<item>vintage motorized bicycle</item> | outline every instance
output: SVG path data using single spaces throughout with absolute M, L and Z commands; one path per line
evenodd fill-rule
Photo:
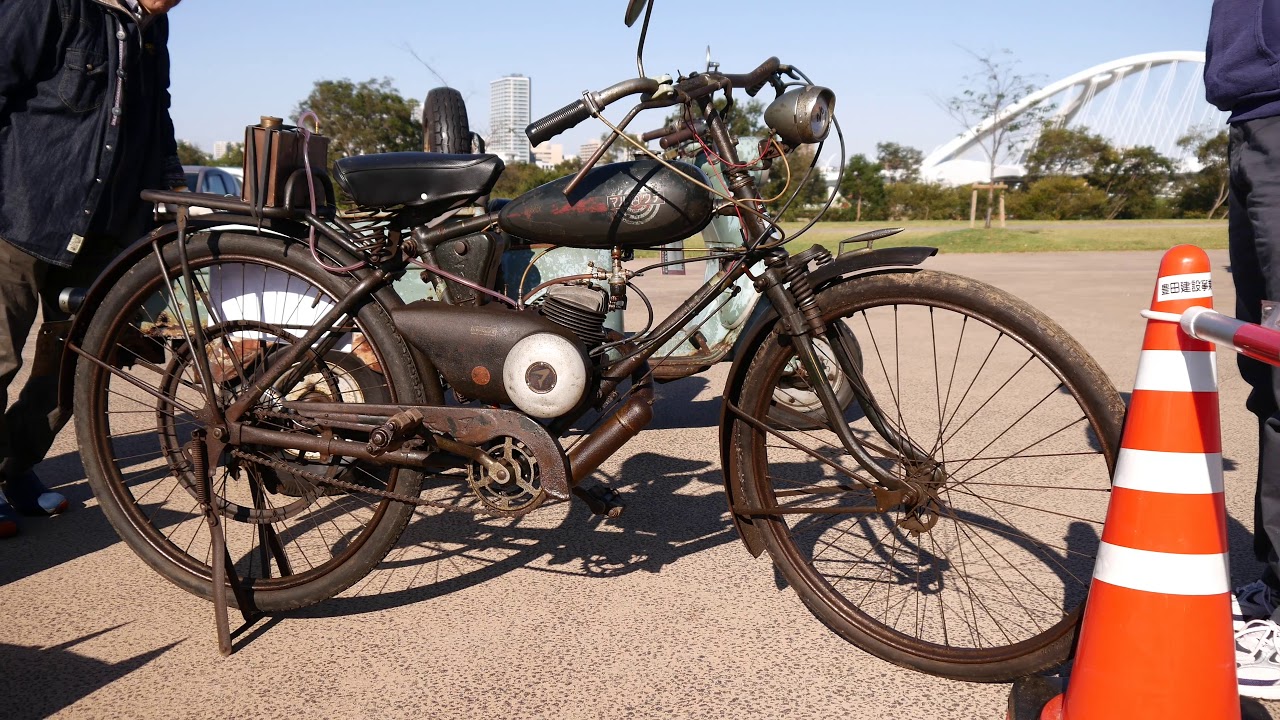
M 496 156 L 405 153 L 343 158 L 333 166 L 333 180 L 370 216 L 358 221 L 338 214 L 325 175 L 308 170 L 288 179 L 281 204 L 152 191 L 148 200 L 217 210 L 161 228 L 124 253 L 88 292 L 68 334 L 62 381 L 66 398 L 72 385 L 84 467 L 105 513 L 125 541 L 162 576 L 194 594 L 250 612 L 279 612 L 324 601 L 360 580 L 389 552 L 415 510 L 511 517 L 572 496 L 580 483 L 651 420 L 654 400 L 652 361 L 749 283 L 768 303 L 742 335 L 724 389 L 719 438 L 728 510 L 749 551 L 765 553 L 816 616 L 851 643 L 896 663 L 954 678 L 997 682 L 1056 665 L 1071 651 L 1107 500 L 1124 404 L 1096 362 L 1049 318 L 1004 292 L 962 277 L 919 268 L 933 248 L 872 249 L 866 242 L 836 256 L 816 245 L 793 255 L 751 172 L 794 147 L 824 141 L 833 127 L 833 95 L 774 57 L 745 75 L 706 71 L 674 79 L 646 77 L 641 56 L 653 3 L 629 2 L 628 25 L 643 15 L 637 77 L 592 93 L 529 126 L 535 144 L 593 117 L 609 125 L 618 141 L 640 111 L 679 109 L 684 120 L 664 133 L 676 143 L 694 139 L 703 149 L 703 167 L 651 153 L 627 162 L 600 164 L 591 157 L 580 171 L 471 217 L 452 214 L 488 194 L 504 167 Z M 628 249 L 657 247 L 695 234 L 725 216 L 737 222 L 742 238 L 709 250 L 717 272 L 668 317 L 630 335 L 605 327 L 606 314 L 643 295 L 622 258 Z M 543 281 L 513 299 L 493 290 L 499 261 L 509 240 L 607 251 L 609 260 Z M 777 94 L 764 117 L 774 135 L 744 154 L 724 123 L 736 92 Z M 443 280 L 448 297 L 405 303 L 392 284 L 416 266 Z M 639 96 L 636 105 L 615 125 L 601 114 L 605 106 Z M 446 243 L 466 267 L 455 273 L 435 260 Z M 583 493 L 598 513 L 614 509 L 608 494 Z

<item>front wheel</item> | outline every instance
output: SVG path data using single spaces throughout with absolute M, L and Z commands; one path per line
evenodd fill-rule
M 853 366 L 847 347 L 861 348 L 864 387 L 840 418 L 880 466 L 916 489 L 917 498 L 892 502 L 870 491 L 871 476 L 850 457 L 829 425 L 812 428 L 813 415 L 786 411 L 777 394 L 813 392 L 795 371 L 795 351 L 787 338 L 774 334 L 748 368 L 740 408 L 759 423 L 738 422 L 733 437 L 736 462 L 753 518 L 779 571 L 815 615 L 845 639 L 886 660 L 932 674 L 971 681 L 1001 682 L 1056 666 L 1069 656 L 1086 594 L 1107 505 L 1124 409 L 1122 400 L 1102 370 L 1074 340 L 1042 313 L 996 288 L 946 273 L 914 270 L 856 277 L 821 292 L 818 300 L 828 327 L 842 327 L 857 343 L 829 343 L 835 365 Z

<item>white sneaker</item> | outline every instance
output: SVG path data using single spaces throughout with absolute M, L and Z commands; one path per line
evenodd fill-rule
M 1235 652 L 1239 695 L 1262 699 L 1280 699 L 1280 626 L 1269 620 L 1252 620 L 1235 634 Z
M 1239 632 L 1249 621 L 1269 618 L 1276 609 L 1279 598 L 1263 580 L 1257 580 L 1235 590 L 1232 597 L 1232 612 L 1233 630 Z

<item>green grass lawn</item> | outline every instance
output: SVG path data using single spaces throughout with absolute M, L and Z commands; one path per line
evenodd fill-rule
M 905 232 L 876 242 L 875 247 L 922 245 L 938 247 L 942 253 L 962 253 L 1142 250 L 1163 250 L 1178 244 L 1192 244 L 1207 249 L 1227 248 L 1227 223 L 1223 220 L 1118 220 L 1111 221 L 1010 221 L 1005 228 L 971 229 L 966 221 L 862 222 L 821 222 L 794 242 L 792 252 L 815 243 L 822 244 L 834 252 L 840 240 L 881 227 L 905 227 Z M 783 228 L 790 234 L 803 226 L 799 223 L 784 223 Z

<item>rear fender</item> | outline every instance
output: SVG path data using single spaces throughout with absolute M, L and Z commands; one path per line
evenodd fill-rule
M 106 295 L 137 262 L 154 253 L 153 243 L 167 244 L 176 240 L 179 231 L 175 222 L 156 229 L 119 254 L 98 277 L 87 292 L 78 312 L 73 317 L 63 342 L 81 343 L 93 318 L 93 309 L 101 306 Z M 276 220 L 259 221 L 253 218 L 226 213 L 215 213 L 190 217 L 187 223 L 187 233 L 218 231 L 277 238 L 305 246 L 306 227 L 299 223 Z M 63 417 L 70 417 L 74 391 L 74 378 L 78 355 L 63 351 L 58 368 L 58 402 Z M 317 240 L 317 251 L 343 264 L 350 264 L 360 260 L 321 235 Z M 375 292 L 375 299 L 389 311 L 405 304 L 389 285 Z M 413 352 L 420 371 L 425 369 L 420 353 Z M 440 398 L 427 398 L 438 403 Z
M 742 540 L 751 553 L 757 557 L 765 550 L 761 531 L 751 516 L 737 513 L 733 509 L 745 500 L 745 491 L 735 465 L 736 459 L 731 451 L 735 419 L 728 409 L 730 404 L 738 404 L 749 365 L 773 330 L 778 318 L 776 310 L 766 302 L 759 305 L 753 323 L 740 339 L 734 350 L 734 360 L 724 387 L 719 433 L 721 465 L 731 516 Z M 907 268 L 919 265 L 938 251 L 930 247 L 897 247 L 847 253 L 816 269 L 808 275 L 817 294 L 820 306 L 822 291 L 855 275 L 884 268 Z

